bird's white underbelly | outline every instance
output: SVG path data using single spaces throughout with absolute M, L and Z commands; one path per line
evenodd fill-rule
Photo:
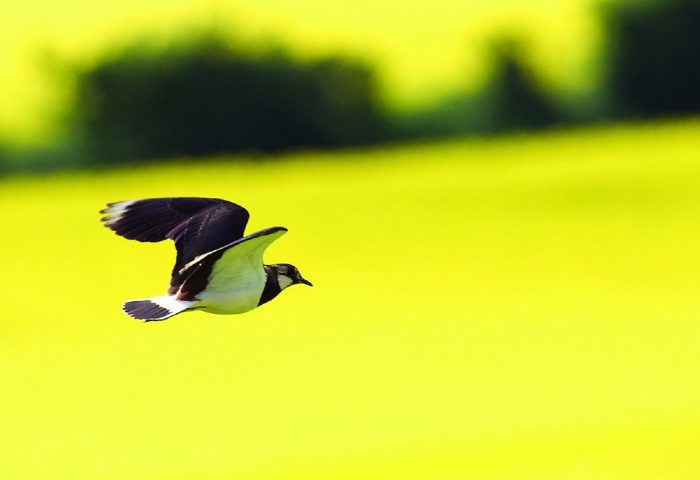
M 216 285 L 211 284 L 197 296 L 199 300 L 197 306 L 208 312 L 218 314 L 235 314 L 247 312 L 257 307 L 265 284 L 265 276 L 261 275 L 253 278 L 248 278 L 243 281 L 239 278 L 232 278 L 230 282 L 222 282 L 222 284 Z
M 196 305 L 208 312 L 218 314 L 235 314 L 247 312 L 257 307 L 260 299 L 260 290 L 251 291 L 249 290 L 238 290 L 232 291 L 227 294 L 207 295 L 200 295 L 200 301 Z

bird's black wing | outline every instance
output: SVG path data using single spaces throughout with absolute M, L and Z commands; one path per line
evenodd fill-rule
M 175 197 L 125 201 L 112 203 L 100 213 L 107 214 L 102 219 L 104 225 L 125 238 L 146 242 L 157 242 L 167 239 L 174 240 L 177 251 L 177 259 L 172 273 L 171 286 L 180 285 L 179 271 L 188 263 L 198 256 L 219 248 L 243 237 L 249 214 L 246 209 L 234 203 L 219 199 L 190 197 Z
M 168 294 L 177 294 L 177 300 L 193 301 L 197 299 L 197 294 L 206 288 L 209 291 L 226 291 L 230 284 L 241 284 L 240 278 L 245 278 L 247 282 L 255 282 L 259 276 L 264 284 L 263 255 L 266 248 L 275 240 L 287 232 L 287 228 L 278 226 L 264 229 L 254 233 L 199 256 L 187 264 L 177 273 L 179 281 L 177 285 L 172 284 Z

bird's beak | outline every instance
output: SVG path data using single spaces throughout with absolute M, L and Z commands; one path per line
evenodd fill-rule
M 313 286 L 313 284 L 307 280 L 301 277 L 299 277 L 299 283 L 301 283 L 305 284 L 309 286 Z

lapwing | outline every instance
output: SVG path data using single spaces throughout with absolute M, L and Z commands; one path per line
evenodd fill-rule
M 244 231 L 249 218 L 248 210 L 234 203 L 216 198 L 174 197 L 123 201 L 111 203 L 99 213 L 107 214 L 101 219 L 106 227 L 123 237 L 143 242 L 158 242 L 168 239 L 174 240 L 177 254 L 168 289 L 166 294 L 150 298 L 126 301 L 122 308 L 126 314 L 136 319 L 148 321 L 164 320 L 182 312 L 196 309 L 215 314 L 240 314 L 251 310 L 273 299 L 284 289 L 295 284 L 313 285 L 302 277 L 298 269 L 290 264 L 263 264 L 263 253 L 270 244 L 288 231 L 284 226 L 270 227 L 245 236 Z

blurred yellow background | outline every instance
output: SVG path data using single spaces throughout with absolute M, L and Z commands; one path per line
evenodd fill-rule
M 410 479 L 698 479 L 700 301 L 697 292 L 700 245 L 700 124 L 694 122 L 540 135 L 536 137 L 398 147 L 367 151 L 292 155 L 280 164 L 179 162 L 112 171 L 4 180 L 1 193 L 4 301 L 0 337 L 0 477 L 16 479 L 60 478 Z M 252 211 L 250 230 L 283 223 L 291 232 L 269 249 L 265 261 L 294 262 L 315 287 L 293 287 L 269 304 L 241 317 L 187 313 L 164 322 L 140 323 L 123 316 L 118 306 L 124 300 L 163 292 L 174 255 L 171 244 L 141 244 L 122 239 L 100 226 L 97 211 L 108 201 L 174 194 L 219 196 L 240 202 Z
M 595 95 L 575 97 L 600 80 L 602 48 L 595 1 L 4 1 L 0 28 L 0 246 L 2 251 L 2 315 L 0 320 L 0 479 L 324 479 L 394 480 L 700 479 L 700 120 L 670 119 L 604 126 L 610 120 L 693 113 L 693 99 L 625 110 L 626 100 L 645 100 L 644 89 L 595 90 Z M 167 43 L 198 28 L 228 31 L 251 51 L 279 43 L 301 58 L 336 54 L 367 59 L 378 73 L 379 95 L 390 110 L 407 112 L 403 133 L 389 132 L 391 120 L 378 116 L 343 116 L 341 108 L 328 132 L 311 130 L 318 136 L 163 149 L 190 124 L 176 123 L 162 136 L 160 120 L 172 109 L 143 110 L 155 118 L 141 140 L 140 112 L 107 108 L 104 117 L 89 114 L 103 104 L 78 88 L 83 124 L 65 115 L 72 87 L 66 65 L 80 68 L 136 39 Z M 265 261 L 296 264 L 314 288 L 293 287 L 262 307 L 239 317 L 189 312 L 164 322 L 133 322 L 119 310 L 123 300 L 163 294 L 175 254 L 172 244 L 141 244 L 118 237 L 100 225 L 98 211 L 108 202 L 161 196 L 225 197 L 252 212 L 249 231 L 284 224 L 290 232 L 269 248 Z M 502 75 L 482 97 L 448 96 L 479 85 L 489 75 L 487 54 L 494 38 L 524 40 L 527 58 L 501 56 Z M 227 71 L 233 78 L 248 67 L 274 72 L 321 71 L 329 64 L 247 63 L 229 52 Z M 243 95 L 261 95 L 231 118 L 221 136 L 244 135 L 234 128 L 238 116 L 264 127 L 286 105 L 249 117 L 266 93 L 245 89 Z M 145 57 L 75 76 L 86 85 L 109 75 L 163 79 L 149 70 L 130 70 Z M 386 120 L 387 131 L 376 136 L 333 137 L 335 130 L 354 126 L 353 117 Z M 359 95 L 339 99 L 374 99 L 371 71 L 346 70 L 344 79 L 359 80 Z M 120 96 L 161 91 L 128 83 L 101 94 L 120 107 Z M 409 109 L 444 100 L 413 132 Z M 314 151 L 305 147 L 384 143 L 381 147 Z M 197 78 L 197 51 L 180 70 L 183 79 Z M 191 122 L 208 134 L 215 107 Z M 42 151 L 42 143 L 63 127 L 65 139 Z M 309 106 L 292 97 L 290 123 Z M 445 140 L 450 134 L 500 133 L 500 136 Z M 563 103 L 577 104 L 579 117 L 567 117 Z M 476 114 L 483 130 L 462 128 Z M 598 121 L 599 125 L 564 129 L 561 125 Z M 558 126 L 532 135 L 517 130 Z M 219 157 L 187 158 L 187 151 Z M 171 107 L 172 97 L 160 98 L 160 107 Z M 312 128 L 328 119 L 311 117 Z

